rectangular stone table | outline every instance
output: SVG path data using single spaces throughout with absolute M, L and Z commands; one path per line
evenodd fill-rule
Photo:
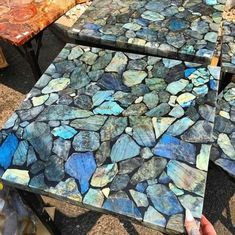
M 153 228 L 170 233 L 180 233 L 184 231 L 184 218 L 185 208 L 188 208 L 196 219 L 201 218 L 211 144 L 217 92 L 220 75 L 220 68 L 155 57 L 67 44 L 29 94 L 21 106 L 8 121 L 0 133 L 0 174 L 5 183 L 37 193 L 48 195 L 96 210 L 126 216 Z
M 235 83 L 231 82 L 223 91 L 219 96 L 217 104 L 214 132 L 214 138 L 215 142 L 213 145 L 211 153 L 211 160 L 223 169 L 233 177 L 235 178 Z
M 224 1 L 217 0 L 213 1 L 209 0 L 176 1 L 170 0 L 165 1 L 155 0 L 146 0 L 142 1 L 134 0 L 121 1 L 107 0 L 95 0 L 85 13 L 78 20 L 72 28 L 70 32 L 71 37 L 77 39 L 122 49 L 128 49 L 139 52 L 161 56 L 169 58 L 210 63 L 215 49 L 216 41 L 224 5 Z

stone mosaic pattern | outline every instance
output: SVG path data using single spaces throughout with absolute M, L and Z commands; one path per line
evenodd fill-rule
M 218 67 L 205 67 L 195 64 L 149 56 L 78 46 L 68 43 L 29 94 L 18 111 L 13 114 L 0 133 L 0 166 L 1 178 L 12 184 L 27 188 L 32 191 L 57 197 L 80 204 L 93 209 L 120 214 L 137 220 L 150 227 L 169 232 L 183 232 L 184 208 L 186 207 L 191 210 L 195 218 L 200 218 L 202 210 L 207 171 L 211 145 L 215 108 L 220 71 Z
M 53 25 L 55 27 L 63 32 L 65 32 L 67 35 L 67 32 L 73 25 L 77 20 L 85 11 L 88 8 L 92 1 L 84 1 L 79 4 L 78 4 L 71 9 L 58 19 Z
M 222 54 L 222 67 L 223 71 L 235 74 L 235 24 L 231 22 L 224 22 L 223 25 L 223 29 L 224 29 L 223 33 Z
M 71 36 L 75 38 L 100 44 L 114 46 L 117 48 L 130 49 L 140 52 L 176 59 L 180 59 L 188 61 L 208 62 L 209 64 L 215 49 L 216 40 L 223 10 L 224 4 L 224 0 L 207 0 L 177 1 L 169 0 L 165 1 L 145 0 L 141 1 L 137 0 L 118 1 L 112 0 L 95 0 L 81 18 L 76 22 L 71 31 Z
M 21 0 L 23 1 L 15 0 L 0 0 L 0 39 L 8 41 L 12 44 L 19 46 L 23 44 L 52 23 L 56 20 L 62 15 L 76 4 L 76 0 L 58 0 L 54 1 L 40 0 Z
M 230 83 L 220 95 L 218 99 L 215 122 L 214 132 L 214 136 L 215 142 L 213 145 L 211 153 L 211 159 L 216 164 L 221 167 L 226 171 L 232 176 L 235 177 L 235 83 Z

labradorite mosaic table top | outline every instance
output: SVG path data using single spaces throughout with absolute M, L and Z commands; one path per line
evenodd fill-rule
M 233 73 L 234 75 L 235 71 L 235 24 L 232 22 L 224 22 L 223 25 L 223 31 L 222 50 L 222 69 L 226 72 Z
M 44 193 L 80 204 L 97 210 L 124 215 L 133 218 L 155 229 L 182 232 L 185 207 L 191 210 L 195 218 L 200 218 L 202 210 L 215 111 L 215 105 L 220 69 L 213 67 L 205 67 L 180 61 L 136 54 L 131 54 L 67 44 L 29 94 L 19 109 L 13 115 L 6 124 L 0 135 L 0 154 L 1 178 L 9 183 L 23 187 L 35 192 Z
M 235 178 L 235 83 L 230 83 L 220 95 L 218 99 L 217 106 L 215 123 L 214 132 L 214 136 L 215 142 L 213 145 L 211 153 L 211 160 L 212 160 L 226 171 Z
M 22 45 L 38 33 L 44 29 L 56 20 L 62 15 L 76 4 L 76 0 L 58 0 L 54 1 L 48 0 L 20 0 L 0 0 L 0 39 L 6 40 L 15 45 L 20 46 Z
M 200 0 L 184 1 L 166 0 L 168 1 L 154 0 L 129 0 L 125 1 L 107 0 L 95 0 L 82 16 L 73 26 L 70 33 L 72 37 L 100 44 L 112 46 L 118 48 L 135 50 L 140 52 L 169 58 L 210 63 L 212 57 L 215 49 L 216 40 L 224 4 L 224 1 L 210 0 L 206 1 Z

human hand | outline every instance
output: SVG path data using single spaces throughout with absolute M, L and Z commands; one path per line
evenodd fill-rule
M 198 227 L 194 218 L 193 217 L 191 212 L 187 209 L 186 210 L 185 227 L 188 235 L 217 235 L 214 228 L 210 222 L 208 221 L 204 215 L 202 215 L 200 223 L 200 228 Z

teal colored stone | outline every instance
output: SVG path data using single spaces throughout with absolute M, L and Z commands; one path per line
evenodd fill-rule
M 35 189 L 40 189 L 44 190 L 47 189 L 47 186 L 44 179 L 44 174 L 39 174 L 39 175 L 32 177 L 29 183 L 29 187 Z
M 203 199 L 204 198 L 191 195 L 184 195 L 179 197 L 179 200 L 184 207 L 185 208 L 187 208 L 192 214 L 194 218 L 201 218 L 203 202 Z
M 169 59 L 165 58 L 162 59 L 164 65 L 165 65 L 166 68 L 171 68 L 182 63 L 182 61 L 178 60 Z
M 140 25 L 136 23 L 132 22 L 133 23 L 127 23 L 123 25 L 123 28 L 131 30 L 136 31 L 140 30 L 142 28 L 141 25 Z
M 104 196 L 101 190 L 100 189 L 96 189 L 90 188 L 88 192 L 86 194 L 83 200 L 83 203 L 96 207 L 102 207 L 104 200 Z
M 113 139 L 118 136 L 122 134 L 127 126 L 127 118 L 125 117 L 114 117 L 110 116 L 104 125 L 100 132 L 101 137 L 101 141 L 108 141 Z
M 56 79 L 52 79 L 45 88 L 42 89 L 42 93 L 45 94 L 47 94 L 60 91 L 66 88 L 70 83 L 70 79 L 66 78 L 60 78 Z
M 175 117 L 175 118 L 179 118 L 183 116 L 184 114 L 184 109 L 179 105 L 175 106 L 170 112 L 169 115 Z
M 88 65 L 93 65 L 95 62 L 98 56 L 98 55 L 89 51 L 88 51 L 84 53 L 83 54 L 80 59 L 80 60 L 84 62 Z
M 83 53 L 83 50 L 79 47 L 81 46 L 75 46 L 77 47 L 73 47 L 69 55 L 68 56 L 69 61 L 70 60 L 74 60 L 80 57 Z
M 27 166 L 31 165 L 32 164 L 37 161 L 37 158 L 34 150 L 32 146 L 29 146 L 27 157 Z
M 89 111 L 80 109 L 75 107 L 71 107 L 66 105 L 50 105 L 52 106 L 48 106 L 38 117 L 37 120 L 40 121 L 44 121 L 63 120 L 67 120 L 79 118 L 83 118 L 88 117 L 93 115 L 93 113 Z
M 18 115 L 15 113 L 7 120 L 8 121 L 4 124 L 3 129 L 7 129 L 11 128 L 15 125 L 17 118 L 18 120 Z
M 184 79 L 180 79 L 180 80 L 170 83 L 167 87 L 166 90 L 172 94 L 175 95 L 182 91 L 189 83 L 189 81 Z
M 149 204 L 148 199 L 146 195 L 146 194 L 136 191 L 132 189 L 128 191 L 130 192 L 130 193 L 138 208 L 139 207 L 147 207 Z
M 87 95 L 80 95 L 74 98 L 74 104 L 75 106 L 81 108 L 79 109 L 90 110 L 92 107 L 92 102 L 91 98 Z
M 144 97 L 143 101 L 147 106 L 150 110 L 151 109 L 157 106 L 159 102 L 159 98 L 157 93 L 151 92 L 152 93 L 148 93 L 144 95 Z
M 114 91 L 110 90 L 106 90 L 108 91 L 99 91 L 92 97 L 93 107 L 95 106 L 99 106 L 101 104 L 105 101 L 112 101 L 113 99 L 112 95 L 114 94 Z
M 166 81 L 165 83 L 165 79 L 161 78 L 153 78 L 147 79 L 147 78 L 145 79 L 146 85 L 150 88 L 148 89 L 153 90 L 157 92 L 158 91 L 164 90 L 167 86 Z
M 208 70 L 205 69 L 207 68 L 199 68 L 189 76 L 188 79 L 191 80 L 194 85 L 195 86 L 199 86 L 204 84 L 210 81 L 209 80 L 210 75 Z
M 140 148 L 129 135 L 124 134 L 122 135 L 121 135 L 113 146 L 111 152 L 111 158 L 112 162 L 117 162 L 131 158 L 137 156 L 140 152 Z
M 200 96 L 198 95 L 206 96 L 204 95 L 208 94 L 208 90 L 209 90 L 207 85 L 202 85 L 204 86 L 201 86 L 193 88 L 193 90 L 196 94 L 196 95 Z
M 20 141 L 18 146 L 16 150 L 13 158 L 13 162 L 11 162 L 15 165 L 22 166 L 26 162 L 28 150 L 29 146 L 28 141 Z
M 141 16 L 142 18 L 152 21 L 161 21 L 165 19 L 166 18 L 162 15 L 158 13 L 153 11 L 148 10 L 144 12 L 143 12 Z
M 98 133 L 91 131 L 80 131 L 74 138 L 73 142 L 73 146 L 76 151 L 85 152 L 90 151 L 94 151 L 98 149 L 100 145 L 100 137 Z
M 168 134 L 173 136 L 177 136 L 182 134 L 184 132 L 190 127 L 194 124 L 194 121 L 192 120 L 188 117 L 183 117 L 182 119 L 178 120 L 172 125 L 168 128 L 167 133 Z
M 57 127 L 52 130 L 51 132 L 54 136 L 63 138 L 64 139 L 69 139 L 73 137 L 73 136 L 77 134 L 77 131 L 73 128 L 69 126 L 65 125 L 63 125 L 58 127 Z
M 90 117 L 83 119 L 85 118 L 77 119 L 74 120 L 69 124 L 73 127 L 77 129 L 93 131 L 97 131 L 100 130 L 103 125 L 107 119 L 107 118 L 108 117 L 99 115 L 95 115 Z
M 206 33 L 206 34 L 204 38 L 205 40 L 211 42 L 212 43 L 216 43 L 217 39 L 218 33 L 214 32 L 210 32 Z
M 110 53 L 105 53 L 105 54 L 101 56 L 96 60 L 95 64 L 93 64 L 92 69 L 93 70 L 95 71 L 93 72 L 97 72 L 97 70 L 99 70 L 103 69 L 109 64 L 112 59 L 112 54 Z
M 149 225 L 154 225 L 158 226 L 165 227 L 166 223 L 166 220 L 164 216 L 151 206 L 150 205 L 144 215 L 144 220 L 143 218 L 144 223 L 151 224 Z
M 98 107 L 93 110 L 94 115 L 95 114 L 108 115 L 114 115 L 116 116 L 120 114 L 124 109 L 115 102 L 111 101 L 106 101 L 108 102 L 105 102 Z
M 82 65 L 80 65 L 74 69 L 70 77 L 71 82 L 70 86 L 75 89 L 79 89 L 88 85 L 91 81 L 90 77 L 87 75 L 86 70 L 86 66 L 81 64 Z
M 170 191 L 167 187 L 161 184 L 157 184 L 149 186 L 148 187 L 146 191 L 148 196 L 152 202 L 155 208 L 160 212 L 166 215 L 171 215 L 179 213 L 183 211 L 183 209 L 180 203 L 174 193 Z

